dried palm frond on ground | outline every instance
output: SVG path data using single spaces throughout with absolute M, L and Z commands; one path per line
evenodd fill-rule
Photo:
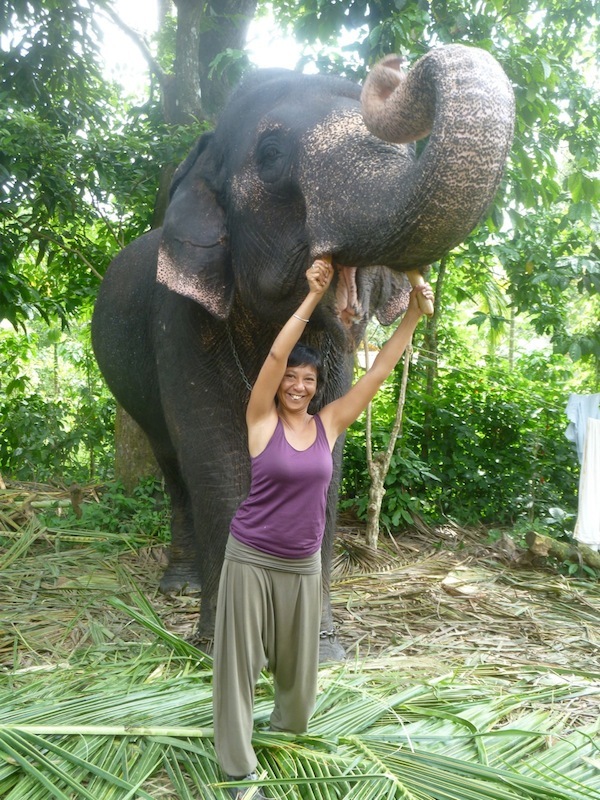
M 394 568 L 370 574 L 360 574 L 336 580 L 332 590 L 334 613 L 347 649 L 375 655 L 384 652 L 431 659 L 435 662 L 477 664 L 494 663 L 543 664 L 550 668 L 600 671 L 600 595 L 597 584 L 564 576 L 550 570 L 533 569 L 530 565 L 512 566 L 497 557 L 494 549 L 463 536 L 455 542 L 445 540 L 441 548 L 438 534 L 431 532 L 426 536 L 407 538 L 386 549 L 388 558 L 394 560 Z
M 407 798 L 411 800 L 600 800 L 600 589 L 596 583 L 565 577 L 501 554 L 483 541 L 481 532 L 451 528 L 430 530 L 423 526 L 397 539 L 384 539 L 378 551 L 364 554 L 358 528 L 340 530 L 332 590 L 333 608 L 349 661 L 321 668 L 318 703 L 309 736 L 295 737 L 266 731 L 273 691 L 267 675 L 260 683 L 256 708 L 256 744 L 267 795 L 292 800 Z M 65 535 L 36 523 L 35 505 L 1 492 L 0 497 L 0 558 L 4 579 L 0 587 L 0 796 L 12 800 L 60 798 L 181 800 L 226 798 L 212 748 L 211 660 L 188 642 L 198 613 L 198 597 L 157 595 L 156 588 L 164 563 L 164 547 L 155 542 L 127 546 L 114 535 L 72 528 Z

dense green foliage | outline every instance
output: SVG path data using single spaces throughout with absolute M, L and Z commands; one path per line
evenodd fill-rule
M 133 491 L 128 493 L 118 481 L 110 480 L 102 484 L 96 484 L 80 505 L 77 514 L 71 505 L 61 506 L 58 510 L 49 503 L 47 508 L 36 508 L 36 518 L 41 526 L 57 536 L 76 530 L 99 535 L 96 547 L 106 550 L 146 547 L 156 544 L 168 544 L 170 537 L 170 511 L 169 502 L 163 484 L 155 479 L 143 479 Z
M 424 372 L 422 367 L 414 370 L 407 395 L 403 436 L 397 444 L 386 483 L 387 490 L 382 511 L 382 522 L 390 531 L 412 521 L 411 513 L 417 513 L 431 522 L 450 518 L 461 524 L 490 523 L 508 525 L 520 520 L 545 518 L 553 507 L 574 511 L 579 470 L 574 446 L 565 438 L 568 365 L 564 358 L 544 359 L 533 356 L 522 358 L 513 370 L 508 370 L 504 361 L 487 357 L 480 365 L 465 360 L 459 365 L 440 369 L 435 396 L 427 396 L 423 390 Z M 346 445 L 343 505 L 364 516 L 368 493 L 368 485 L 364 462 L 365 438 L 364 423 L 358 422 L 349 431 Z M 373 439 L 376 452 L 386 447 L 397 404 L 397 387 L 390 382 L 373 403 Z
M 95 294 L 100 279 L 112 257 L 125 244 L 150 227 L 162 165 L 181 160 L 198 132 L 163 123 L 159 97 L 152 90 L 143 106 L 136 105 L 102 76 L 99 64 L 100 39 L 94 15 L 106 2 L 99 0 L 90 9 L 86 3 L 38 0 L 34 3 L 2 3 L 0 82 L 0 226 L 0 317 L 17 326 L 40 314 L 48 323 L 59 317 L 66 321 L 87 310 Z
M 112 475 L 113 447 L 111 431 L 114 423 L 114 401 L 101 378 L 91 348 L 88 319 L 66 333 L 57 326 L 48 328 L 36 324 L 26 335 L 9 329 L 0 330 L 0 372 L 3 377 L 3 391 L 0 397 L 0 418 L 7 421 L 0 428 L 0 474 L 20 480 L 35 481 L 61 480 L 66 483 L 104 479 Z

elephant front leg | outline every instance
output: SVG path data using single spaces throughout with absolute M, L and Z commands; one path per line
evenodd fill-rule
M 231 520 L 246 491 L 240 488 L 241 479 L 236 479 L 237 471 L 225 465 L 221 471 L 214 465 L 210 472 L 210 478 L 205 474 L 204 479 L 198 481 L 192 493 L 192 503 L 194 511 L 196 543 L 198 550 L 202 555 L 202 588 L 199 619 L 190 641 L 206 653 L 212 653 L 215 619 L 218 593 L 226 546 L 229 535 Z
M 330 595 L 331 569 L 333 550 L 337 519 L 337 509 L 340 475 L 340 465 L 342 444 L 338 443 L 334 452 L 334 476 L 329 490 L 327 507 L 325 535 L 322 546 L 322 571 L 323 601 L 320 634 L 319 659 L 321 663 L 333 661 L 343 661 L 346 657 L 345 651 L 338 639 L 334 624 Z
M 323 560 L 323 604 L 320 631 L 319 656 L 320 663 L 335 661 L 343 661 L 347 658 L 345 651 L 338 639 L 334 623 L 331 605 L 330 594 L 330 574 L 329 563 Z
M 338 640 L 334 625 L 328 590 L 327 589 L 323 604 L 323 612 L 321 622 L 319 652 L 319 659 L 320 663 L 335 661 L 344 661 L 347 657 L 344 649 Z
M 212 654 L 214 638 L 214 628 L 219 585 L 224 555 L 215 553 L 213 558 L 204 564 L 206 568 L 204 576 L 203 589 L 201 596 L 200 612 L 195 630 L 190 638 L 191 642 L 205 653 Z M 228 533 L 226 529 L 220 540 L 226 539 Z
M 165 594 L 186 593 L 192 593 L 201 591 L 201 566 L 197 546 L 192 516 L 188 509 L 173 509 L 171 523 L 171 543 L 168 553 L 168 564 L 161 578 L 159 586 L 161 592 Z

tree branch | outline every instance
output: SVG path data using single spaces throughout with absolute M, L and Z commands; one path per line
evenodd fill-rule
M 385 480 L 388 473 L 397 440 L 401 434 L 406 392 L 411 358 L 413 350 L 411 337 L 404 354 L 403 370 L 399 395 L 395 418 L 385 452 L 380 452 L 373 456 L 372 449 L 370 403 L 367 410 L 368 416 L 366 424 L 367 452 L 367 462 L 368 470 L 371 481 L 369 488 L 369 497 L 367 511 L 367 522 L 365 535 L 367 546 L 377 549 L 382 502 L 386 491 L 385 486 Z M 365 336 L 366 367 L 369 367 L 367 351 L 367 341 Z
M 43 239 L 56 245 L 63 252 L 77 256 L 87 266 L 94 276 L 101 280 L 102 280 L 102 275 L 98 272 L 94 266 L 84 255 L 80 250 L 68 246 L 58 239 L 51 235 L 39 230 L 33 232 L 38 239 Z
M 404 355 L 401 384 L 394 423 L 391 430 L 387 448 L 383 460 L 382 468 L 384 480 L 388 472 L 393 454 L 396 446 L 396 441 L 401 435 L 402 430 L 403 414 L 406 398 L 406 393 L 409 371 L 413 351 L 412 338 L 406 348 Z
M 155 75 L 164 90 L 169 80 L 169 76 L 162 68 L 151 52 L 143 37 L 136 31 L 124 22 L 114 10 L 108 5 L 104 10 L 114 23 L 118 27 L 136 44 L 149 66 L 151 72 Z
M 366 458 L 368 470 L 372 480 L 373 478 L 373 461 L 372 438 L 372 403 L 369 403 L 366 410 L 366 423 L 365 428 L 366 442 Z M 370 366 L 368 334 L 365 330 L 365 335 L 363 339 L 363 343 L 365 359 L 365 371 L 369 371 Z

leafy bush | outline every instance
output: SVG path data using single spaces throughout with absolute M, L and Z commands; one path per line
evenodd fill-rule
M 427 397 L 422 390 L 422 377 L 415 370 L 407 394 L 402 439 L 398 444 L 387 480 L 382 515 L 382 524 L 393 528 L 416 511 L 431 521 L 451 518 L 463 524 L 484 523 L 509 524 L 522 517 L 532 518 L 547 515 L 552 507 L 574 509 L 579 471 L 574 446 L 564 437 L 567 421 L 564 411 L 568 393 L 556 376 L 550 381 L 550 372 L 560 367 L 547 360 L 544 368 L 525 359 L 511 372 L 499 361 L 489 359 L 481 366 L 470 365 L 468 369 L 441 369 L 438 376 L 435 397 Z M 342 502 L 345 507 L 351 506 L 364 518 L 368 492 L 368 478 L 364 453 L 364 433 L 358 423 L 349 430 L 345 454 L 345 475 L 342 487 Z M 376 451 L 385 447 L 394 411 L 396 388 L 388 386 L 373 403 L 373 442 Z
M 61 509 L 61 515 L 57 516 L 54 510 L 37 513 L 46 526 L 54 530 L 75 528 L 119 534 L 124 537 L 124 542 L 131 546 L 137 540 L 146 544 L 150 541 L 168 542 L 170 534 L 170 505 L 162 482 L 151 478 L 141 481 L 131 493 L 127 493 L 119 482 L 110 482 L 96 489 L 97 502 L 84 502 L 81 506 L 82 516 L 77 519 L 72 509 Z
M 58 328 L 46 330 L 41 326 L 32 325 L 27 332 L 3 330 L 0 336 L 0 374 L 3 378 L 3 391 L 0 397 L 0 418 L 5 422 L 0 427 L 0 473 L 15 479 L 26 481 L 44 481 L 55 480 L 85 482 L 93 479 L 110 477 L 112 469 L 112 438 L 115 404 L 101 378 L 93 357 L 89 340 L 89 321 L 85 318 L 79 328 L 74 328 L 68 336 Z
M 112 467 L 109 439 L 106 435 L 111 426 L 114 415 L 114 404 L 109 401 L 102 404 L 94 402 L 94 398 L 82 394 L 74 407 L 72 400 L 50 400 L 37 393 L 29 393 L 0 399 L 0 416 L 7 421 L 0 432 L 0 473 L 23 481 L 47 481 L 59 478 L 66 481 L 87 481 L 99 475 L 104 477 Z

